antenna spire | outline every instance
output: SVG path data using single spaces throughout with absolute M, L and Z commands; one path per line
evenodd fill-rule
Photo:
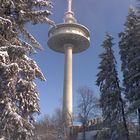
M 65 13 L 64 20 L 65 23 L 76 23 L 76 19 L 74 17 L 74 12 L 72 10 L 72 0 L 67 0 L 68 4 L 68 11 Z
M 68 0 L 68 12 L 72 12 L 72 0 Z

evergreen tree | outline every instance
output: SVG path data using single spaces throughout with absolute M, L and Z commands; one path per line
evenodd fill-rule
M 26 30 L 25 25 L 30 22 L 31 24 L 44 23 L 55 24 L 47 18 L 51 13 L 45 9 L 52 6 L 49 0 L 0 0 L 0 138 L 8 140 L 24 140 L 29 139 L 32 134 L 33 125 L 32 124 L 34 120 L 34 114 L 39 113 L 38 92 L 35 83 L 32 81 L 37 78 L 42 80 L 46 80 L 45 79 L 35 61 L 29 58 L 29 53 L 35 52 L 36 48 L 40 49 L 41 47 L 40 45 L 30 33 Z
M 138 113 L 138 122 L 140 127 L 140 39 L 139 41 L 140 33 L 140 24 L 139 20 L 140 20 L 137 14 L 137 12 L 134 8 L 130 8 L 129 10 L 129 14 L 128 15 L 125 23 L 125 27 L 124 32 L 120 33 L 120 43 L 119 41 L 120 52 L 122 64 L 122 70 L 124 78 L 124 79 L 125 95 L 126 98 L 129 102 L 129 106 L 128 113 L 134 113 L 134 112 Z
M 125 116 L 124 111 L 124 106 L 121 95 L 121 89 L 119 85 L 119 81 L 117 72 L 116 67 L 116 61 L 113 52 L 112 48 L 113 44 L 112 41 L 113 39 L 107 32 L 106 37 L 102 45 L 105 50 L 100 56 L 101 60 L 100 65 L 99 67 L 100 71 L 97 75 L 97 84 L 100 88 L 101 95 L 100 98 L 100 105 L 102 109 L 103 117 L 105 124 L 105 126 L 110 128 L 112 136 L 111 134 L 112 139 L 117 140 L 119 140 L 123 137 L 124 140 L 129 140 L 128 130 L 127 128 Z M 120 128 L 120 126 L 122 126 L 121 131 L 119 130 Z

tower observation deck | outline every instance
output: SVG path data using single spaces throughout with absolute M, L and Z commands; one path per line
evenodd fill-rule
M 67 125 L 71 125 L 71 122 L 70 122 L 72 114 L 72 54 L 81 52 L 87 49 L 90 45 L 90 37 L 89 30 L 84 26 L 80 24 L 78 24 L 74 16 L 74 12 L 72 10 L 72 0 L 67 0 L 68 4 L 68 9 L 64 17 L 64 23 L 57 24 L 57 25 L 51 28 L 50 29 L 48 35 L 48 47 L 57 52 L 64 53 L 65 55 L 65 60 L 64 81 L 63 100 L 63 113 L 64 121 L 65 121 Z

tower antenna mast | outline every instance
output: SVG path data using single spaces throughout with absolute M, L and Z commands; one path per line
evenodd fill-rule
M 67 0 L 68 2 L 68 12 L 72 12 L 72 0 Z

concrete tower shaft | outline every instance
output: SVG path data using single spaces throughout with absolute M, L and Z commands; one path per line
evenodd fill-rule
M 72 113 L 72 47 L 74 47 L 70 44 L 66 44 L 64 47 L 65 51 L 65 61 L 64 76 L 64 82 L 63 97 L 63 117 L 64 121 L 66 124 L 67 125 L 71 125 Z

